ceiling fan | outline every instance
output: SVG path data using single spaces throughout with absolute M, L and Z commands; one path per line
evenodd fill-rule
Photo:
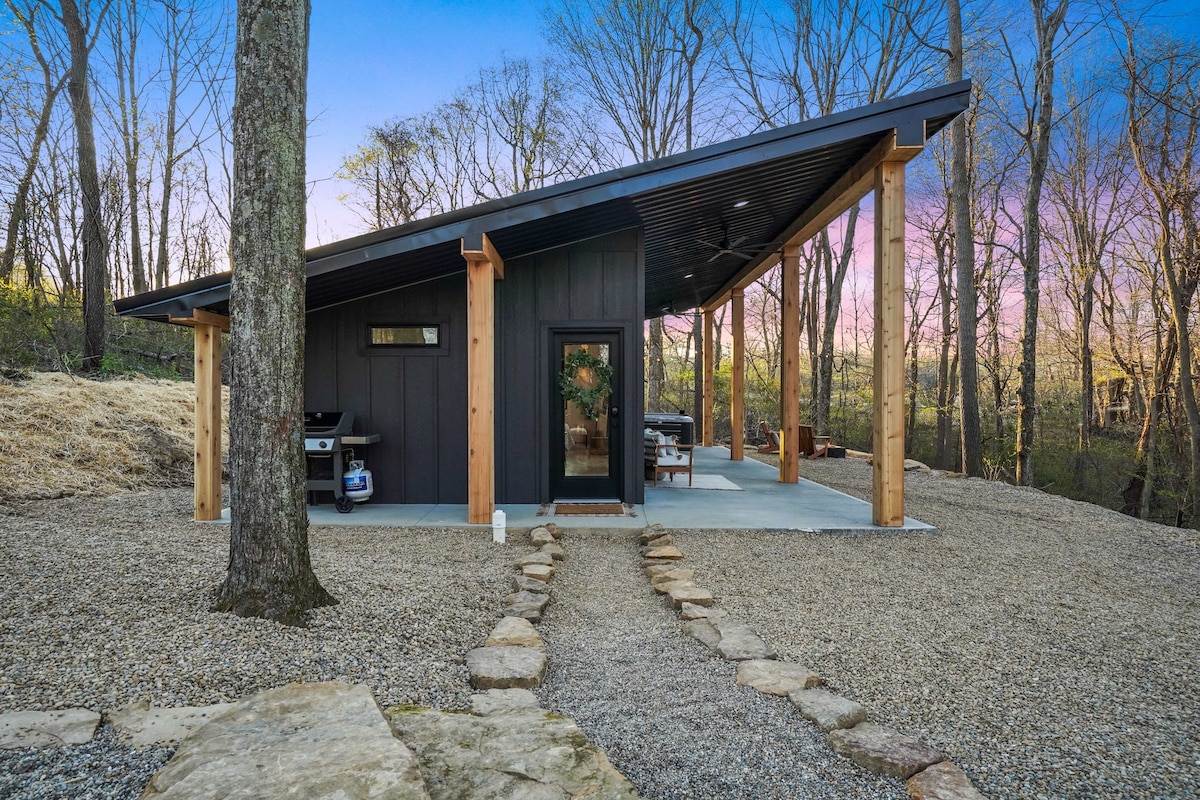
M 760 244 L 744 244 L 749 237 L 744 235 L 730 241 L 727 228 L 723 228 L 723 234 L 719 243 L 713 243 L 700 239 L 696 239 L 697 242 L 716 251 L 705 263 L 709 263 L 728 254 L 749 261 L 754 259 L 758 255 L 778 249 L 778 243 L 773 242 Z

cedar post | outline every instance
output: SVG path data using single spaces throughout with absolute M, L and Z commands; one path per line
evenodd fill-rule
M 873 521 L 875 525 L 891 527 L 904 525 L 904 293 L 905 195 L 905 163 L 901 161 L 885 161 L 877 166 L 875 173 L 874 346 L 873 479 Z
M 171 322 L 192 327 L 194 335 L 194 520 L 208 521 L 220 519 L 222 511 L 222 392 L 221 369 L 222 348 L 221 333 L 229 330 L 229 317 L 193 308 L 191 317 L 183 318 L 168 318 Z
M 730 413 L 732 438 L 731 439 L 731 460 L 738 461 L 744 460 L 744 435 L 745 431 L 744 390 L 745 367 L 744 360 L 744 289 L 734 288 L 731 294 L 732 367 L 731 374 Z
M 714 350 L 714 323 L 713 310 L 703 310 L 703 399 L 702 446 L 711 447 L 713 443 L 714 387 L 714 361 L 716 357 Z
M 780 481 L 784 483 L 798 483 L 799 477 L 799 416 L 798 401 L 799 397 L 800 249 L 798 245 L 788 244 L 783 248 L 782 269 L 782 374 L 781 387 L 781 424 L 783 446 L 781 450 Z
M 467 261 L 468 419 L 468 523 L 485 524 L 492 521 L 495 497 L 495 390 L 494 279 L 503 278 L 503 262 L 484 233 L 480 250 L 467 250 L 464 243 L 462 254 Z

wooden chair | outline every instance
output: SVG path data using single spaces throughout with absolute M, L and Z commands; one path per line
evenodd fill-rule
M 812 425 L 799 425 L 798 453 L 807 457 L 811 460 L 820 457 L 827 457 L 828 451 L 832 438 L 828 436 L 814 436 Z
M 657 486 L 658 474 L 667 474 L 673 482 L 675 473 L 687 473 L 689 486 L 692 486 L 692 474 L 694 445 L 679 444 L 675 436 L 668 438 L 660 433 L 648 429 L 644 432 L 646 469 L 653 469 L 653 485 Z
M 777 434 L 769 428 L 765 420 L 760 422 L 759 427 L 760 434 L 768 443 L 758 446 L 757 451 L 763 454 L 779 453 L 779 443 Z

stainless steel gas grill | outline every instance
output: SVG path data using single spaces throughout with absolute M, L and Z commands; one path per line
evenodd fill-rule
M 353 412 L 335 412 L 306 412 L 304 446 L 307 459 L 307 477 L 306 486 L 310 505 L 315 505 L 315 491 L 329 491 L 333 493 L 335 509 L 342 513 L 348 513 L 354 509 L 354 501 L 345 495 L 342 474 L 344 468 L 343 447 L 346 438 L 350 436 L 354 420 Z

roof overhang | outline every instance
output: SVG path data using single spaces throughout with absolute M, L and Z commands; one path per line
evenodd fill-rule
M 962 81 L 864 107 L 505 198 L 315 248 L 307 252 L 307 309 L 311 311 L 464 271 L 463 251 L 482 250 L 485 235 L 501 259 L 507 261 L 614 231 L 640 226 L 644 230 L 646 318 L 723 303 L 733 289 L 746 286 L 773 265 L 779 248 L 811 237 L 870 190 L 872 170 L 884 160 L 908 160 L 969 104 L 971 83 Z M 228 314 L 231 274 L 227 272 L 115 301 L 118 314 L 158 320 L 185 316 L 194 308 Z M 764 245 L 750 260 L 737 253 L 721 253 L 714 244 L 741 240 L 743 246 Z

